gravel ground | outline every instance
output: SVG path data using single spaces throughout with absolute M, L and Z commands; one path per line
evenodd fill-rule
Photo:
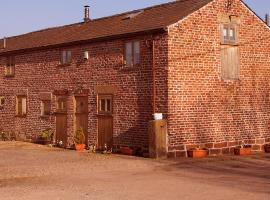
M 153 200 L 175 200 L 191 200 L 195 199 L 206 200 L 226 200 L 230 199 L 241 200 L 270 200 L 270 154 L 259 154 L 246 157 L 226 156 L 202 159 L 186 159 L 158 161 L 147 159 L 117 155 L 105 155 L 93 154 L 85 152 L 83 153 L 46 147 L 32 144 L 17 142 L 0 142 L 0 200 L 67 200 L 71 199 L 82 200 L 86 199 L 95 200 Z

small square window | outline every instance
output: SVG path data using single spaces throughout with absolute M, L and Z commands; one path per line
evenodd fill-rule
M 62 51 L 61 56 L 61 63 L 62 65 L 69 64 L 71 63 L 72 59 L 72 55 L 71 51 Z
M 41 100 L 41 116 L 49 116 L 51 112 L 51 101 L 47 100 L 43 100 L 42 102 Z
M 99 96 L 98 109 L 98 113 L 101 114 L 112 114 L 112 95 L 101 95 Z
M 224 24 L 221 26 L 222 28 L 221 34 L 222 33 L 221 39 L 221 43 L 224 44 L 237 44 L 238 41 L 236 40 L 238 39 L 237 36 L 237 25 L 235 24 Z
M 5 102 L 5 98 L 1 96 L 0 97 L 0 108 L 4 106 Z
M 59 97 L 57 100 L 57 112 L 66 112 L 67 110 L 67 99 L 64 97 Z

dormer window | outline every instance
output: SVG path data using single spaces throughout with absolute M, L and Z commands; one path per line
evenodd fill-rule
M 221 34 L 221 43 L 223 44 L 227 44 L 236 45 L 238 42 L 238 38 L 237 25 L 235 24 L 229 23 L 231 24 L 224 24 L 220 27 L 222 27 Z
M 5 70 L 5 76 L 8 77 L 13 77 L 15 74 L 15 60 L 14 56 L 11 56 L 7 57 L 7 58 Z
M 71 51 L 65 51 L 67 50 L 61 52 L 61 64 L 64 65 L 70 64 L 72 60 L 72 55 Z

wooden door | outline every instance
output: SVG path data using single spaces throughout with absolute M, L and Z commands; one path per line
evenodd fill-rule
M 86 139 L 85 144 L 88 145 L 88 97 L 86 96 L 81 97 L 77 96 L 79 97 L 75 97 L 75 107 L 76 113 L 75 111 L 76 126 L 76 130 L 82 128 L 83 132 L 84 132 L 85 136 Z
M 105 145 L 109 148 L 112 148 L 113 146 L 113 100 L 112 95 L 98 95 L 98 148 L 100 149 L 104 149 Z
M 61 141 L 63 143 L 63 147 L 66 147 L 67 143 L 67 98 L 65 97 L 57 97 L 57 103 L 56 120 L 56 141 L 58 145 Z

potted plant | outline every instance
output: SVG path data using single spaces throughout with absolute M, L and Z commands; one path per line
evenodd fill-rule
M 187 151 L 188 157 L 197 158 L 203 158 L 208 156 L 208 149 L 204 148 L 194 148 L 192 149 L 191 149 Z
M 264 147 L 266 153 L 270 153 L 270 144 L 265 144 Z
M 42 131 L 41 138 L 41 143 L 44 145 L 48 145 L 52 143 L 52 141 L 53 131 L 50 129 L 46 129 Z
M 250 145 L 245 145 L 243 144 L 239 146 L 234 148 L 234 154 L 237 155 L 249 155 L 251 154 L 252 146 Z
M 85 144 L 85 136 L 84 132 L 82 128 L 79 128 L 76 132 L 75 136 L 74 137 L 75 149 L 78 151 L 82 151 L 84 150 L 86 145 Z

